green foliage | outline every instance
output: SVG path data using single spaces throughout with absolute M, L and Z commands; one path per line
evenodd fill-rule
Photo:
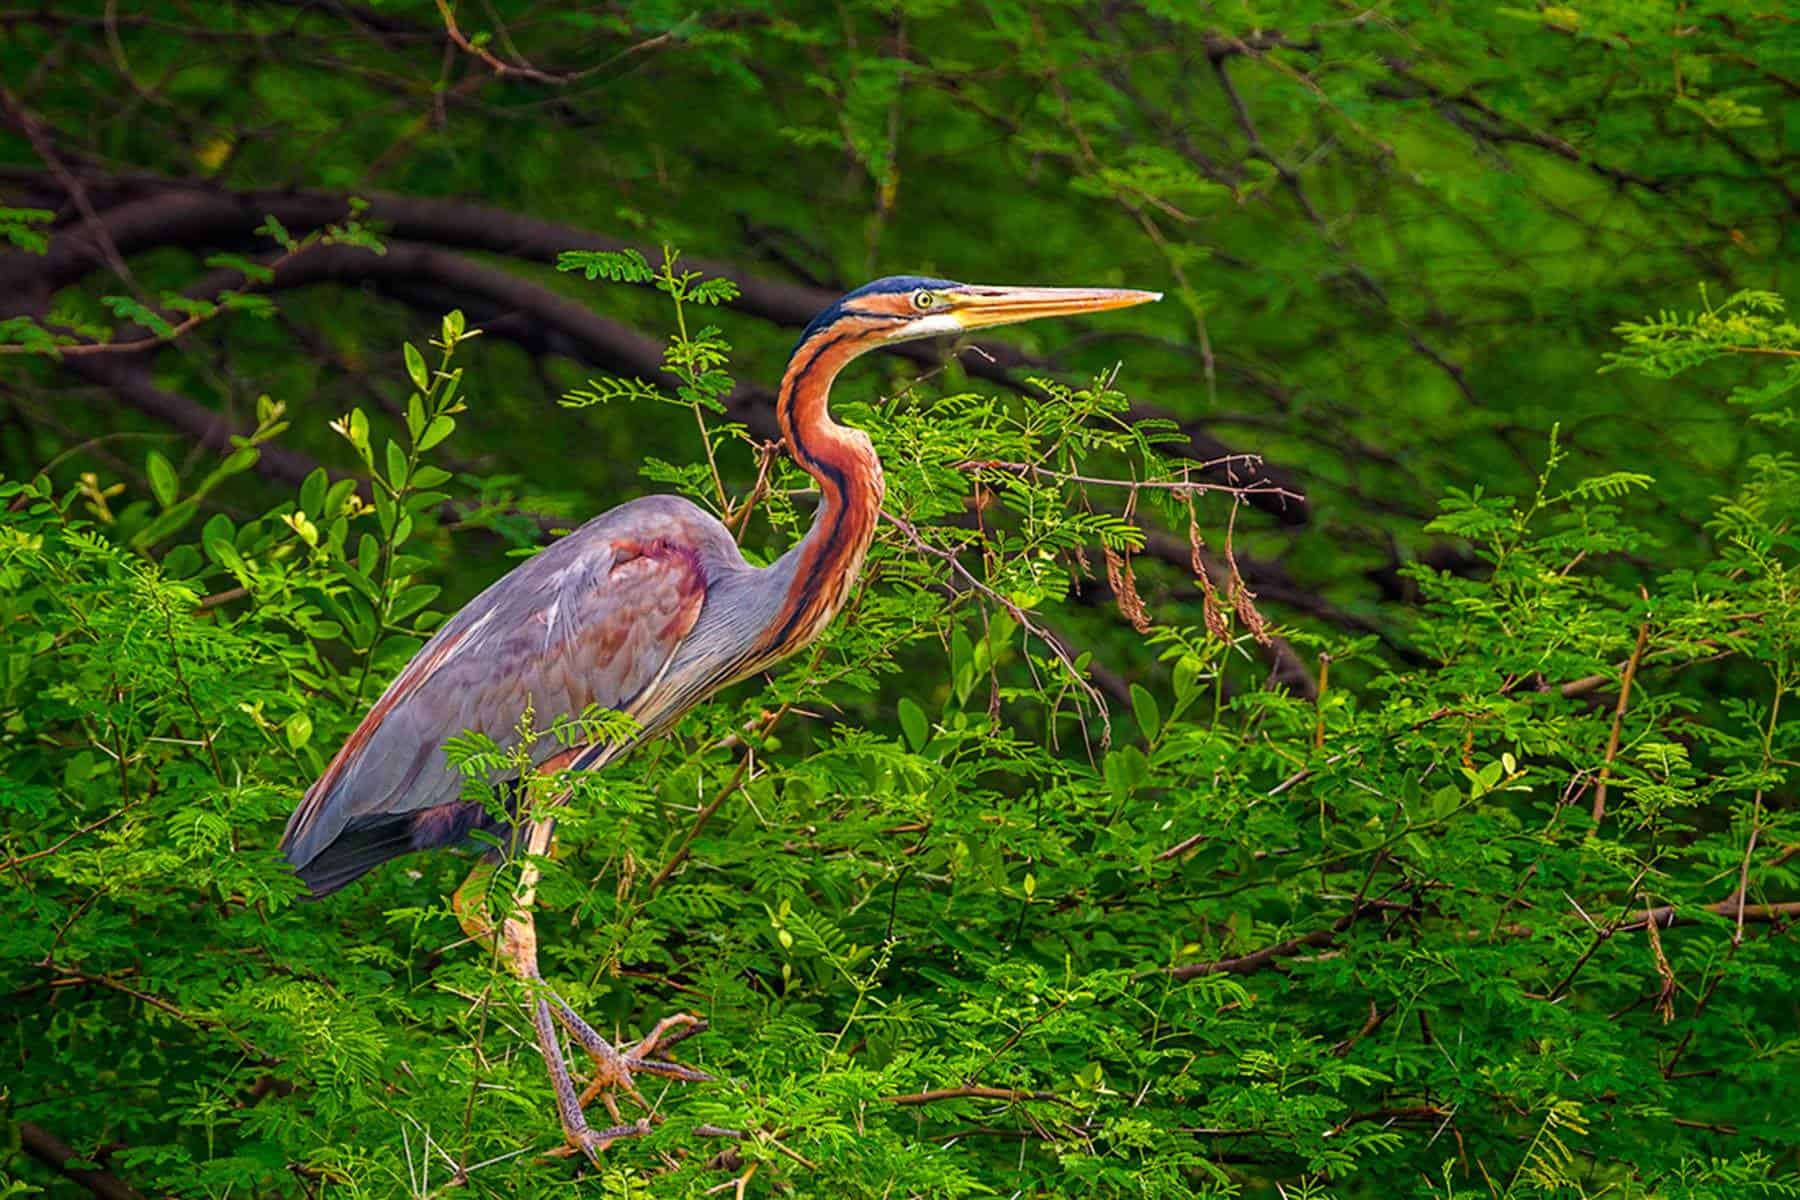
M 1800 338 L 1792 318 L 1800 24 L 1747 0 L 1508 5 L 880 0 L 194 4 L 65 0 L 0 13 L 0 1023 L 0 1195 L 78 1195 L 89 1162 L 145 1196 L 1166 1196 L 1727 1199 L 1800 1194 L 1795 1094 L 1795 525 Z M 695 712 L 668 738 L 576 786 L 542 890 L 545 973 L 609 1035 L 688 1007 L 714 1024 L 678 1051 L 719 1078 L 650 1092 L 665 1123 L 592 1168 L 565 1159 L 517 987 L 447 911 L 467 856 L 406 859 L 322 904 L 302 904 L 272 850 L 294 801 L 441 617 L 578 521 L 645 490 L 681 491 L 721 516 L 758 563 L 789 547 L 811 517 L 814 486 L 776 447 L 770 400 L 798 328 L 834 294 L 895 271 L 980 281 L 1163 288 L 1165 304 L 858 362 L 835 405 L 881 449 L 890 498 L 862 586 L 822 644 Z M 520 747 L 617 730 L 617 713 L 545 714 L 456 742 L 471 797 L 553 799 Z
M 31 253 L 42 254 L 48 249 L 48 238 L 42 229 L 56 216 L 52 212 L 41 209 L 0 207 L 0 237 L 19 249 Z
M 739 1129 L 733 1169 L 752 1194 L 861 1195 L 1325 1196 L 1706 1197 L 1794 1194 L 1791 901 L 1800 824 L 1785 798 L 1800 743 L 1799 469 L 1773 456 L 1714 511 L 1707 561 L 1663 573 L 1629 569 L 1657 552 L 1618 505 L 1652 481 L 1632 470 L 1569 480 L 1557 440 L 1530 498 L 1456 493 L 1435 523 L 1485 562 L 1477 574 L 1412 571 L 1425 602 L 1407 634 L 1431 662 L 1401 669 L 1367 639 L 1320 644 L 1373 682 L 1307 699 L 1246 686 L 1254 610 L 1241 633 L 1161 625 L 1148 640 L 1172 671 L 1112 714 L 1051 630 L 1095 540 L 1123 555 L 1144 539 L 1131 518 L 1095 519 L 1110 493 L 1224 526 L 1239 498 L 1205 493 L 1106 379 L 1018 404 L 976 394 L 841 405 L 883 451 L 893 512 L 845 615 L 813 650 L 697 712 L 620 767 L 578 779 L 541 889 L 547 977 L 606 1028 L 641 1030 L 675 1005 L 703 1011 L 712 1028 L 685 1048 L 720 1081 L 656 1091 L 657 1132 L 609 1151 L 597 1185 L 608 1195 L 700 1195 L 719 1186 L 706 1131 Z M 474 332 L 452 312 L 427 355 L 406 345 L 404 436 L 380 443 L 361 408 L 331 423 L 363 465 L 362 479 L 310 475 L 293 498 L 256 519 L 164 520 L 208 491 L 152 452 L 147 497 L 17 480 L 0 485 L 0 615 L 11 632 L 0 671 L 4 894 L 0 974 L 18 1036 L 5 1097 L 12 1119 L 75 1132 L 78 1148 L 158 1194 L 436 1195 L 458 1174 L 491 1195 L 552 1195 L 580 1168 L 540 1157 L 559 1136 L 513 983 L 459 932 L 444 898 L 463 865 L 447 853 L 397 864 L 323 905 L 306 904 L 272 850 L 284 815 L 368 702 L 437 620 L 423 572 L 453 551 L 451 475 L 432 463 L 470 407 L 457 357 Z M 619 735 L 617 715 L 594 711 L 459 738 L 452 756 L 492 804 L 492 779 L 530 774 L 530 740 Z M 711 447 L 734 478 L 756 446 L 699 402 L 730 386 L 714 334 L 682 323 L 666 356 Z M 678 480 L 695 498 L 763 518 L 750 552 L 771 555 L 805 520 L 805 478 L 783 463 L 749 496 L 714 493 L 719 468 Z M 678 314 L 707 289 L 668 258 L 661 275 Z M 1705 329 L 1660 331 L 1658 354 L 1698 354 Z M 1741 670 L 1755 684 L 1718 692 L 1709 681 Z M 265 441 L 285 413 L 264 402 Z
M 1742 291 L 1714 306 L 1702 288 L 1703 309 L 1685 314 L 1662 312 L 1653 320 L 1623 323 L 1618 330 L 1626 342 L 1624 349 L 1609 356 L 1609 368 L 1629 367 L 1656 378 L 1670 378 L 1707 363 L 1734 356 L 1768 356 L 1783 364 L 1779 370 L 1763 372 L 1757 382 L 1733 388 L 1729 400 L 1751 410 L 1752 421 L 1791 428 L 1795 418 L 1786 398 L 1800 386 L 1800 327 L 1786 319 L 1783 298 L 1767 292 Z

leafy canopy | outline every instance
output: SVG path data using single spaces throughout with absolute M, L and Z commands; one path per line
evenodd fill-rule
M 1433 526 L 1482 558 L 1482 574 L 1413 573 L 1425 601 L 1409 633 L 1433 665 L 1395 668 L 1370 638 L 1329 642 L 1332 664 L 1364 664 L 1373 685 L 1318 697 L 1248 688 L 1247 648 L 1270 634 L 1230 576 L 1214 627 L 1157 624 L 1142 642 L 1171 672 L 1112 713 L 1054 627 L 1096 541 L 1127 570 L 1143 530 L 1098 509 L 1116 491 L 1220 528 L 1241 497 L 1211 494 L 1158 449 L 1167 432 L 1119 421 L 1126 399 L 1106 380 L 1026 404 L 974 394 L 841 405 L 884 455 L 892 512 L 846 614 L 810 652 L 708 705 L 618 769 L 576 778 L 541 892 L 547 975 L 580 1009 L 629 1031 L 676 1004 L 705 1012 L 712 1029 L 686 1046 L 721 1082 L 658 1092 L 658 1131 L 610 1152 L 599 1184 L 610 1194 L 700 1195 L 719 1183 L 705 1131 L 735 1129 L 730 1169 L 751 1186 L 809 1194 L 1238 1196 L 1278 1181 L 1290 1194 L 1484 1196 L 1730 1196 L 1793 1191 L 1788 1012 L 1796 825 L 1781 796 L 1794 745 L 1800 570 L 1792 528 L 1800 469 L 1771 456 L 1708 519 L 1719 550 L 1708 562 L 1630 583 L 1604 564 L 1655 552 L 1617 506 L 1650 478 L 1634 471 L 1573 480 L 1554 441 L 1533 495 L 1451 494 Z M 448 853 L 402 862 L 322 905 L 308 905 L 271 851 L 283 816 L 373 695 L 442 617 L 426 572 L 470 498 L 433 460 L 482 391 L 455 363 L 473 331 L 453 312 L 427 354 L 404 347 L 411 394 L 401 435 L 379 443 L 360 408 L 331 423 L 362 463 L 367 484 L 317 475 L 264 516 L 172 521 L 188 498 L 153 465 L 150 496 L 7 482 L 4 526 L 6 888 L 17 919 L 0 931 L 0 965 L 24 1046 L 6 1095 L 19 1119 L 83 1131 L 82 1153 L 116 1141 L 107 1166 L 162 1194 L 434 1195 L 456 1177 L 496 1195 L 560 1192 L 571 1168 L 541 1159 L 559 1135 L 512 980 L 460 934 L 443 898 L 464 866 Z M 710 451 L 702 463 L 645 469 L 745 527 L 751 554 L 773 555 L 805 520 L 808 479 L 776 460 L 749 494 L 715 492 L 716 466 L 755 460 L 755 440 L 712 414 L 732 383 L 716 330 L 676 333 L 667 353 Z M 1630 328 L 1620 362 L 1698 361 L 1715 335 L 1691 321 Z M 475 735 L 452 746 L 475 788 L 530 761 Z M 708 295 L 669 258 L 659 276 L 680 317 Z M 1762 676 L 1755 690 L 1713 695 L 1703 680 L 1733 662 Z M 531 736 L 617 735 L 616 720 L 595 711 Z

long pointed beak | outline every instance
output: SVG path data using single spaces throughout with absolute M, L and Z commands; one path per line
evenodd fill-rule
M 964 329 L 974 329 L 1051 317 L 1059 317 L 1098 312 L 1160 301 L 1163 293 L 1127 289 L 970 286 L 955 294 L 951 313 Z

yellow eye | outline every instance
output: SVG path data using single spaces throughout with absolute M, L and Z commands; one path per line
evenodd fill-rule
M 920 290 L 913 295 L 912 301 L 916 309 L 923 311 L 932 308 L 936 302 L 936 298 L 930 291 Z

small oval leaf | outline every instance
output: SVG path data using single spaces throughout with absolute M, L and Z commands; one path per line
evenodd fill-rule
M 166 509 L 174 504 L 179 492 L 179 480 L 174 468 L 166 457 L 157 451 L 151 449 L 146 456 L 146 469 L 152 492 L 161 506 Z
M 405 343 L 403 349 L 406 368 L 412 383 L 422 392 L 429 392 L 429 374 L 422 355 L 411 343 Z
M 919 705 L 909 698 L 902 697 L 897 704 L 899 721 L 908 742 L 915 752 L 924 750 L 929 733 L 927 719 Z

